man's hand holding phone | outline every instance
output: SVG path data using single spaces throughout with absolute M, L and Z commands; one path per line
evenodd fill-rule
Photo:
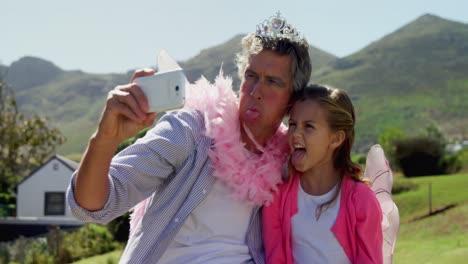
M 136 70 L 129 84 L 116 86 L 113 90 L 108 93 L 106 104 L 99 123 L 98 129 L 95 136 L 101 141 L 116 144 L 120 144 L 124 140 L 133 136 L 140 130 L 153 124 L 157 114 L 156 112 L 149 112 L 148 100 L 144 93 L 138 85 L 133 81 L 137 78 L 154 75 L 155 71 L 151 69 Z
M 109 194 L 109 166 L 120 143 L 133 136 L 142 129 L 152 125 L 157 115 L 156 111 L 160 111 L 182 107 L 185 99 L 185 76 L 177 63 L 164 50 L 158 56 L 159 72 L 157 75 L 153 69 L 138 70 L 134 73 L 130 83 L 117 86 L 108 93 L 105 106 L 100 118 L 98 128 L 90 140 L 76 175 L 74 191 L 76 202 L 86 210 L 93 211 L 103 209 Z
M 140 130 L 153 124 L 157 113 L 164 111 L 183 107 L 185 100 L 185 90 L 186 78 L 181 68 L 177 63 L 165 50 L 161 50 L 158 56 L 158 73 L 151 69 L 138 70 L 134 73 L 130 84 L 117 86 L 115 89 L 109 92 L 105 108 L 101 118 L 96 136 L 99 137 L 103 136 L 108 140 L 115 142 L 114 140 L 118 141 L 118 144 L 124 140 L 133 136 Z

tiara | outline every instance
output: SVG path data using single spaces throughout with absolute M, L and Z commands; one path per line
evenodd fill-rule
M 280 39 L 286 39 L 292 42 L 302 45 L 306 45 L 306 40 L 301 36 L 300 32 L 289 24 L 287 22 L 285 18 L 280 15 L 282 14 L 278 11 L 275 16 L 272 16 L 268 19 L 257 25 L 256 36 L 261 38 Z

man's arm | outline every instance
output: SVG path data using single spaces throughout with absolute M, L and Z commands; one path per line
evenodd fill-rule
M 96 211 L 102 209 L 106 203 L 109 192 L 109 181 L 108 177 L 110 164 L 119 144 L 124 140 L 133 136 L 140 130 L 153 124 L 157 113 L 146 113 L 148 106 L 147 100 L 140 88 L 135 83 L 119 86 L 109 92 L 104 109 L 99 122 L 98 128 L 91 138 L 76 174 L 73 191 L 77 203 L 83 208 L 89 211 Z M 132 82 L 135 78 L 154 74 L 154 70 L 141 70 L 135 72 L 132 78 Z

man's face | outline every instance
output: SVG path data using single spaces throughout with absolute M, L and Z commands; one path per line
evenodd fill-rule
M 279 55 L 273 51 L 269 50 L 262 50 L 259 54 L 251 56 L 244 70 L 242 84 L 241 82 L 240 93 L 239 118 L 241 123 L 248 127 L 257 140 L 270 136 L 275 132 L 286 112 L 292 89 L 291 58 L 286 55 Z

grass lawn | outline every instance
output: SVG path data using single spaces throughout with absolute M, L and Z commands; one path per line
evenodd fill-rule
M 397 180 L 410 181 L 417 184 L 418 188 L 409 192 L 402 193 L 394 196 L 394 199 L 399 209 L 401 222 L 406 222 L 419 216 L 422 216 L 428 213 L 428 196 L 429 182 L 432 187 L 432 205 L 433 211 L 439 208 L 455 203 L 468 202 L 468 173 L 463 174 L 459 174 L 442 176 L 436 176 L 420 177 L 405 179 L 397 178 Z
M 468 173 L 454 175 L 421 177 L 408 179 L 396 178 L 400 181 L 410 181 L 419 186 L 414 190 L 395 195 L 394 199 L 400 211 L 400 230 L 394 257 L 394 263 L 399 264 L 412 263 L 445 263 L 457 264 L 467 263 L 468 257 Z M 122 251 L 118 250 L 113 252 L 76 262 L 76 264 L 103 264 L 118 263 Z M 457 204 L 453 208 L 418 220 L 413 219 L 427 215 L 429 211 L 428 200 L 428 183 L 432 183 L 432 207 L 433 211 L 448 205 Z
M 459 174 L 450 176 L 436 176 L 415 178 L 409 180 L 419 185 L 416 190 L 393 196 L 400 210 L 400 216 L 401 222 L 399 235 L 395 251 L 394 263 L 467 263 L 468 255 L 468 174 Z M 432 182 L 432 198 L 433 210 L 452 204 L 457 204 L 456 206 L 443 212 L 418 220 L 412 220 L 428 214 L 428 183 Z
M 117 250 L 102 255 L 96 256 L 78 261 L 73 263 L 74 264 L 117 264 L 123 251 L 124 250 Z

